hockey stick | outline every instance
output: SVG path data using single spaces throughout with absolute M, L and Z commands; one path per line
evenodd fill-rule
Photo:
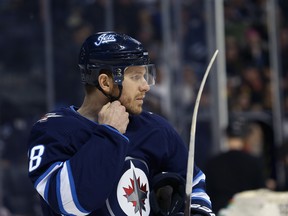
M 194 161 L 195 141 L 196 122 L 197 120 L 198 109 L 202 93 L 205 83 L 211 68 L 214 62 L 219 51 L 217 50 L 216 50 L 210 61 L 203 78 L 199 89 L 195 103 L 192 119 L 190 134 L 189 152 L 188 157 L 187 168 L 186 183 L 186 187 L 185 191 L 186 195 L 185 202 L 185 210 L 184 215 L 186 216 L 190 216 L 191 200 L 192 189 L 193 183 L 193 177 Z

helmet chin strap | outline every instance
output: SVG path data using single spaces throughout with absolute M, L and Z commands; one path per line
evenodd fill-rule
M 117 100 L 121 97 L 122 93 L 123 86 L 121 85 L 117 85 L 119 90 L 119 95 L 116 97 L 110 94 L 108 94 L 105 92 L 104 91 L 100 86 L 101 85 L 97 85 L 97 87 L 110 101 L 111 102 L 112 102 Z

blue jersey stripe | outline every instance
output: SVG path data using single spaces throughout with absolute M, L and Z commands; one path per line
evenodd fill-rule
M 71 191 L 73 199 L 74 202 L 76 206 L 79 210 L 80 211 L 84 213 L 89 214 L 90 212 L 86 210 L 81 206 L 77 196 L 75 185 L 72 173 L 70 163 L 71 162 L 67 161 L 68 179 L 69 177 Z

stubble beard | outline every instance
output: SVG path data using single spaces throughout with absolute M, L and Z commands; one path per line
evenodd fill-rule
M 134 104 L 132 103 L 136 101 L 129 98 L 122 98 L 124 99 L 120 100 L 121 104 L 125 107 L 127 112 L 130 114 L 134 115 L 138 115 L 141 114 L 142 110 L 143 110 L 142 107 L 142 103 L 141 105 L 139 104 Z

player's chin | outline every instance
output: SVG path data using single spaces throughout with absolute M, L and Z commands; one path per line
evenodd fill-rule
M 141 113 L 143 109 L 142 108 L 142 104 L 141 106 L 139 105 L 137 106 L 135 106 L 129 110 L 129 113 L 134 115 L 138 115 L 141 114 Z

